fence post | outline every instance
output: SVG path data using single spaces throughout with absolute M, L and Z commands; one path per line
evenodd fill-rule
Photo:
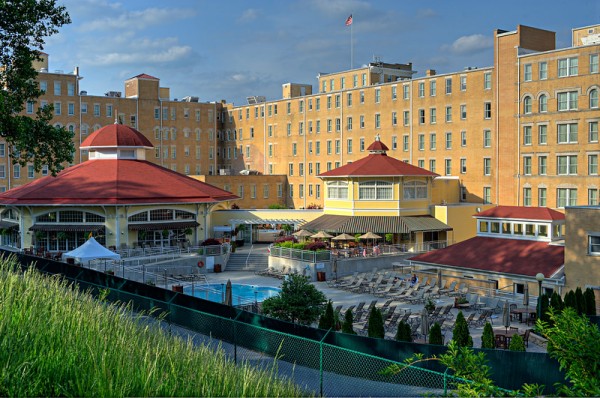
M 239 311 L 235 318 L 233 320 L 233 333 L 234 353 L 234 363 L 237 364 L 237 322 L 238 324 L 237 318 L 241 315 L 243 311 Z
M 444 394 L 442 395 L 447 396 L 447 375 L 449 368 L 446 368 L 445 372 L 444 370 L 443 385 Z
M 320 396 L 323 397 L 323 342 L 326 337 L 330 332 L 332 329 L 330 328 L 319 342 L 320 353 L 319 357 L 320 361 L 320 371 L 319 369 L 320 377 Z

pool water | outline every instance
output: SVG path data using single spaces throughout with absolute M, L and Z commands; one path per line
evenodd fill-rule
M 232 284 L 233 305 L 246 304 L 255 302 L 261 302 L 268 298 L 276 295 L 280 293 L 281 289 L 276 287 L 263 286 L 239 284 Z M 225 294 L 225 284 L 220 284 L 194 285 L 193 294 L 196 297 L 220 303 L 223 301 Z M 184 287 L 184 294 L 192 295 L 192 286 L 188 286 Z

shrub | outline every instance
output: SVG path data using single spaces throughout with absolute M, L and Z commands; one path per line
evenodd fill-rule
M 473 347 L 473 341 L 470 335 L 468 325 L 461 310 L 459 311 L 453 331 L 453 341 L 455 341 L 458 347 Z
M 488 322 L 486 322 L 482 335 L 482 343 L 481 348 L 488 349 L 494 349 L 495 347 L 494 333 L 493 332 L 492 325 Z
M 548 311 L 550 298 L 545 294 L 542 294 L 538 299 L 538 305 L 540 306 L 539 311 L 541 315 L 542 320 L 546 322 L 548 322 L 549 318 Z
M 435 322 L 431 328 L 430 327 L 429 338 L 429 344 L 443 345 L 444 344 L 443 339 L 441 328 L 438 322 Z
M 575 293 L 572 289 L 570 291 L 566 293 L 564 300 L 564 308 L 568 308 L 566 307 L 572 308 L 576 310 L 577 308 Z
M 235 203 L 233 203 L 230 208 L 233 209 L 240 209 L 239 205 L 238 205 Z
M 293 249 L 304 250 L 305 250 L 306 246 L 306 244 L 304 243 L 293 243 L 292 246 Z
M 315 241 L 317 242 L 312 242 L 306 245 L 305 248 L 307 250 L 313 251 L 324 250 L 327 248 L 327 244 L 325 242 L 319 241 Z
M 276 244 L 286 242 L 291 242 L 296 243 L 297 241 L 296 237 L 292 235 L 285 235 L 287 236 L 278 237 L 275 241 L 274 243 Z
M 412 338 L 410 325 L 407 323 L 403 321 L 402 321 L 398 323 L 398 325 L 397 332 L 395 338 L 397 341 L 401 341 L 412 342 Z
M 550 299 L 550 306 L 555 309 L 555 310 L 560 312 L 564 308 L 564 304 L 561 297 L 557 292 L 553 292 Z
M 586 314 L 589 315 L 595 316 L 596 314 L 596 304 L 595 299 L 596 301 L 594 290 L 588 287 L 584 293 L 584 297 L 586 304 Z
M 334 327 L 334 313 L 332 304 L 331 300 L 329 300 L 325 309 L 325 311 L 321 316 L 319 320 L 319 325 L 317 326 L 321 329 L 327 329 L 327 330 Z
M 220 243 L 217 239 L 211 238 L 209 238 L 207 239 L 201 243 L 201 246 L 210 246 L 221 245 L 221 241 Z
M 345 333 L 352 334 L 356 334 L 356 333 L 353 328 L 353 316 L 352 312 L 349 308 L 345 313 L 344 321 L 342 325 L 342 332 Z
M 576 307 L 578 315 L 586 314 L 585 301 L 581 287 L 577 287 L 575 291 L 576 305 Z
M 522 337 L 520 335 L 516 334 L 511 339 L 508 349 L 511 351 L 526 351 L 524 341 Z
M 268 209 L 285 209 L 287 208 L 284 205 L 280 204 L 275 203 L 277 204 L 272 204 L 268 206 Z
M 368 336 L 376 338 L 384 338 L 385 334 L 383 319 L 382 315 L 379 309 L 374 306 L 371 310 L 368 320 Z

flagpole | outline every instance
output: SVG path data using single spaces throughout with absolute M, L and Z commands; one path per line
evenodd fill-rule
M 351 28 L 351 38 L 350 42 L 351 50 L 351 57 L 350 70 L 352 70 L 353 64 L 353 24 L 352 22 L 350 26 Z

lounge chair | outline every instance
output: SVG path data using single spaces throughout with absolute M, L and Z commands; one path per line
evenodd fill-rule
M 449 294 L 455 291 L 456 285 L 457 285 L 457 281 L 453 281 L 447 288 L 440 289 L 440 294 L 443 295 Z

